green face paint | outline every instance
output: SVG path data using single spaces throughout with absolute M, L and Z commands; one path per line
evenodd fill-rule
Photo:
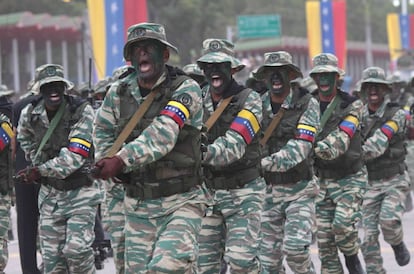
M 265 72 L 265 79 L 266 85 L 268 89 L 271 93 L 277 94 L 281 94 L 286 91 L 290 89 L 290 83 L 288 73 L 286 69 L 267 69 L 269 70 Z
M 165 47 L 164 45 L 156 40 L 150 39 L 137 42 L 132 45 L 132 55 L 131 62 L 137 71 L 138 77 L 140 81 L 150 82 L 151 81 L 156 81 L 161 74 L 165 65 L 164 60 L 164 55 L 163 55 Z
M 319 92 L 324 96 L 328 96 L 332 95 L 332 94 L 336 88 L 336 78 L 337 74 L 335 73 L 317 73 L 319 74 L 315 74 L 314 79 L 318 87 Z
M 231 68 L 231 64 L 228 62 L 225 62 L 221 63 L 207 63 L 207 64 L 203 66 L 204 73 L 206 77 L 206 79 L 213 91 L 214 92 L 219 94 L 223 93 L 228 86 L 232 79 Z

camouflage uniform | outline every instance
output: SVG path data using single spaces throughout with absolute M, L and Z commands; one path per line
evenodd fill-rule
M 199 241 L 199 250 L 198 273 L 219 273 L 223 255 L 225 264 L 229 265 L 231 273 L 259 273 L 259 263 L 257 259 L 260 225 L 260 215 L 262 210 L 265 188 L 265 183 L 259 172 L 260 159 L 258 139 L 258 134 L 262 117 L 262 107 L 259 94 L 236 83 L 231 74 L 235 72 L 237 60 L 231 56 L 232 46 L 228 41 L 220 39 L 208 39 L 203 42 L 204 55 L 196 62 L 203 69 L 209 84 L 203 88 L 204 100 L 204 123 L 208 119 L 225 98 L 232 96 L 231 102 L 225 109 L 206 135 L 206 145 L 203 159 L 206 184 L 214 196 L 214 206 L 210 207 L 207 215 L 203 220 L 203 224 Z M 213 101 L 212 80 L 206 74 L 207 65 L 227 65 L 231 65 L 226 69 L 228 82 L 218 100 Z
M 89 152 L 92 139 L 92 125 L 94 114 L 93 109 L 88 103 L 63 94 L 63 89 L 71 85 L 63 76 L 63 68 L 58 65 L 48 64 L 38 68 L 40 91 L 43 97 L 24 108 L 19 121 L 17 137 L 25 154 L 27 159 L 31 160 L 33 166 L 19 172 L 18 175 L 23 177 L 27 183 L 37 181 L 41 183 L 38 203 L 40 212 L 39 232 L 44 269 L 45 273 L 95 273 L 94 256 L 91 246 L 94 239 L 94 225 L 97 206 L 101 201 L 102 197 L 97 184 L 92 183 L 83 170 L 86 168 L 91 156 Z M 59 83 L 63 85 L 60 95 L 61 100 L 59 107 L 63 109 L 63 115 L 52 135 L 46 143 L 42 150 L 38 152 L 38 148 L 45 133 L 50 124 L 50 113 L 46 108 L 46 103 L 49 95 L 42 94 L 42 87 Z
M 2 113 L 2 109 L 0 109 L 0 273 L 4 273 L 8 260 L 8 241 L 7 234 L 10 223 L 10 217 L 9 212 L 11 205 L 11 197 L 12 191 L 11 176 L 13 168 L 11 156 L 11 145 L 14 134 L 9 117 Z
M 364 110 L 364 118 L 362 122 L 362 129 L 365 140 L 363 147 L 364 157 L 367 167 L 369 184 L 364 198 L 363 209 L 363 218 L 364 236 L 362 248 L 368 274 L 385 274 L 379 241 L 380 226 L 385 241 L 393 247 L 399 265 L 409 264 L 409 253 L 403 242 L 402 217 L 404 210 L 404 201 L 410 185 L 405 163 L 405 149 L 404 145 L 406 124 L 406 115 L 403 109 L 396 103 L 390 103 L 386 97 L 378 108 L 371 109 L 369 101 Z M 372 89 L 380 89 L 384 93 L 390 91 L 390 82 L 385 80 L 384 71 L 377 67 L 369 67 L 363 71 L 362 88 L 363 97 L 369 97 Z
M 359 242 L 357 229 L 355 225 L 362 217 L 361 206 L 367 182 L 367 174 L 361 158 L 362 145 L 359 122 L 362 118 L 363 102 L 338 89 L 336 89 L 333 97 L 328 102 L 320 100 L 321 112 L 321 128 L 316 137 L 315 154 L 315 168 L 320 184 L 320 191 L 317 199 L 316 208 L 318 229 L 317 239 L 321 264 L 321 273 L 344 273 L 338 254 L 338 249 L 344 254 L 347 268 L 355 273 L 364 273 L 358 258 Z M 318 85 L 318 96 L 324 98 L 318 78 L 327 77 L 323 74 L 334 75 L 336 83 L 339 76 L 344 72 L 337 67 L 337 57 L 326 52 L 313 57 L 313 66 L 310 75 Z M 322 109 L 323 104 L 332 111 L 324 126 L 323 122 L 325 110 Z M 338 88 L 335 84 L 333 88 Z
M 313 173 L 313 166 L 312 156 L 315 134 L 319 126 L 320 115 L 319 104 L 315 98 L 304 88 L 291 88 L 289 79 L 285 79 L 290 90 L 281 104 L 273 103 L 272 98 L 273 94 L 269 91 L 262 96 L 264 117 L 263 118 L 263 131 L 265 131 L 278 111 L 278 107 L 285 109 L 285 113 L 264 148 L 264 157 L 261 162 L 267 187 L 264 209 L 262 216 L 261 243 L 259 257 L 262 267 L 261 273 L 284 273 L 283 260 L 285 255 L 287 263 L 294 273 L 316 273 L 310 257 L 310 247 L 312 239 L 312 229 L 315 225 L 315 198 L 319 189 L 317 180 Z M 294 71 L 297 75 L 301 75 L 300 69 L 292 63 L 292 58 L 290 54 L 282 51 L 278 52 L 265 53 L 265 64 L 256 72 L 256 77 L 263 75 L 265 70 L 275 72 L 279 70 Z
M 125 273 L 194 273 L 197 259 L 197 240 L 208 199 L 207 190 L 202 186 L 200 145 L 203 112 L 202 107 L 201 91 L 196 82 L 183 74 L 183 72 L 162 63 L 161 72 L 151 90 L 158 90 L 156 98 L 115 157 L 107 157 L 97 162 L 98 167 L 101 162 L 119 158 L 123 162 L 121 176 L 126 188 L 124 200 L 125 222 Z M 128 32 L 128 40 L 124 48 L 124 58 L 136 65 L 136 71 L 123 79 L 116 81 L 111 87 L 95 120 L 94 141 L 97 148 L 96 156 L 102 157 L 110 148 L 130 118 L 147 97 L 148 91 L 140 88 L 137 80 L 140 76 L 139 60 L 132 59 L 132 51 L 147 43 L 156 43 L 165 47 L 164 52 L 171 49 L 176 51 L 176 48 L 166 41 L 164 26 L 151 23 L 142 23 L 129 27 Z M 114 197 L 120 200 L 122 194 L 119 188 L 110 190 Z M 120 210 L 116 209 L 121 219 Z M 109 204 L 108 211 L 113 210 Z

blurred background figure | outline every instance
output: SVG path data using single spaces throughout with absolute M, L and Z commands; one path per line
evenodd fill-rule
M 251 72 L 245 83 L 246 87 L 250 88 L 255 91 L 262 95 L 266 92 L 267 88 L 265 82 L 261 80 L 258 80 L 255 76 L 255 72 Z
M 203 88 L 207 83 L 205 76 L 203 72 L 199 67 L 197 64 L 188 64 L 183 67 L 183 71 L 189 76 L 193 79 L 199 84 L 200 88 Z

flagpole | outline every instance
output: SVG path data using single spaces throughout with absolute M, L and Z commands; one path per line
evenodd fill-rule
M 363 0 L 364 5 L 365 9 L 365 42 L 366 48 L 365 52 L 366 62 L 366 66 L 368 67 L 373 65 L 373 59 L 372 40 L 371 22 L 370 9 L 370 5 L 369 5 L 367 0 Z

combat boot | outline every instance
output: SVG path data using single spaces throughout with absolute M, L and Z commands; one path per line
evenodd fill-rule
M 349 274 L 365 274 L 365 273 L 358 257 L 358 254 L 353 254 L 355 255 L 345 256 L 345 260 L 346 266 L 349 272 Z
M 394 251 L 395 258 L 399 266 L 403 266 L 407 265 L 410 261 L 410 254 L 404 242 L 401 242 L 401 243 L 397 245 L 393 245 L 392 247 Z

